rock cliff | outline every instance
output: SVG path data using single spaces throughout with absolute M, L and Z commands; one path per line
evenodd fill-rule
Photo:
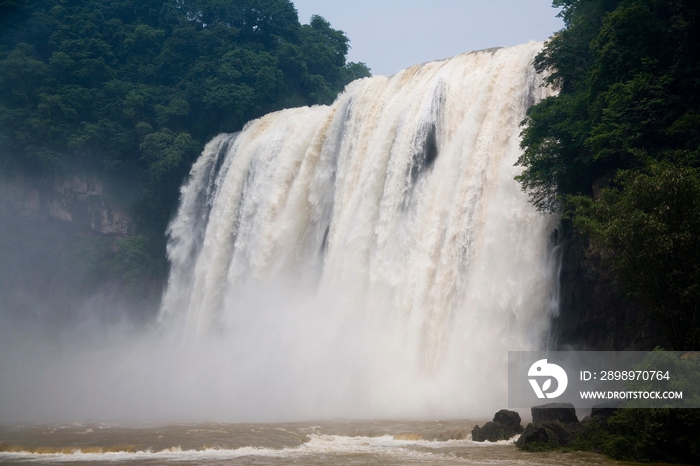
M 124 209 L 109 199 L 104 181 L 97 176 L 88 174 L 56 175 L 47 178 L 31 177 L 19 174 L 0 177 L 0 201 L 3 205 L 6 214 L 36 219 L 53 220 L 72 224 L 78 231 L 120 237 L 125 237 L 134 233 L 134 222 L 131 215 Z

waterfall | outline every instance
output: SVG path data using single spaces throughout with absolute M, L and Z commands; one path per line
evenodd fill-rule
M 537 213 L 513 178 L 522 170 L 514 165 L 519 155 L 519 125 L 529 106 L 551 94 L 531 65 L 542 44 L 535 42 L 515 47 L 485 50 L 412 67 L 389 77 L 377 76 L 352 82 L 332 105 L 287 109 L 249 122 L 240 133 L 219 135 L 206 146 L 181 191 L 181 206 L 169 229 L 168 254 L 172 267 L 159 319 L 194 341 L 221 341 L 227 355 L 225 369 L 236 375 L 229 394 L 244 401 L 252 392 L 271 405 L 294 406 L 307 416 L 491 415 L 493 407 L 505 407 L 507 350 L 539 349 L 543 346 L 551 312 L 556 311 L 556 258 L 548 241 L 559 219 Z

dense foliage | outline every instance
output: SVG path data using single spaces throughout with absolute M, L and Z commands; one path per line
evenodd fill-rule
M 649 400 L 631 400 L 624 403 L 625 408 L 617 410 L 609 419 L 593 418 L 588 422 L 584 422 L 572 445 L 574 449 L 599 451 L 617 459 L 644 462 L 662 462 L 696 464 L 700 461 L 700 409 L 673 409 L 664 406 L 664 402 L 660 400 L 655 408 L 649 408 Z M 681 391 L 684 398 L 675 402 L 688 407 L 697 406 L 700 399 L 696 390 L 700 381 L 700 360 L 697 353 L 682 354 L 657 350 L 651 352 L 633 369 L 638 370 L 656 370 L 661 367 L 673 374 L 670 379 L 662 382 L 637 380 L 628 383 L 624 390 L 643 391 L 656 391 L 660 390 Z
M 345 63 L 350 41 L 342 31 L 333 29 L 325 19 L 314 15 L 308 25 L 300 25 L 294 5 L 288 0 L 0 0 L 0 170 L 49 175 L 87 170 L 128 187 L 114 199 L 135 214 L 141 242 L 124 244 L 125 258 L 114 258 L 125 278 L 133 274 L 128 256 L 137 252 L 146 259 L 164 255 L 163 232 L 177 201 L 178 187 L 206 141 L 217 133 L 239 131 L 245 121 L 282 108 L 331 102 L 350 80 L 370 75 L 365 64 Z
M 700 414 L 697 409 L 641 408 L 626 408 L 618 410 L 606 423 L 594 419 L 584 424 L 571 446 L 573 450 L 601 452 L 615 459 L 647 463 L 652 462 L 696 464 L 700 458 Z M 546 448 L 551 450 L 556 448 Z
M 560 92 L 529 110 L 523 133 L 524 154 L 518 163 L 526 168 L 518 179 L 541 211 L 563 210 L 579 233 L 587 235 L 604 264 L 618 275 L 617 285 L 650 310 L 670 343 L 677 350 L 700 349 L 700 46 L 700 2 L 689 0 L 555 0 L 555 6 L 561 6 L 566 27 L 550 39 L 536 61 L 536 68 L 549 74 L 548 81 Z

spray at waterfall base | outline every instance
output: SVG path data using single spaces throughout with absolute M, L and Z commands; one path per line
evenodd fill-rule
M 0 383 L 0 416 L 4 419 L 160 419 L 256 421 L 341 417 L 386 418 L 486 417 L 507 404 L 507 351 L 536 350 L 543 347 L 550 319 L 557 309 L 558 248 L 551 241 L 559 218 L 538 214 L 513 178 L 522 170 L 514 165 L 520 155 L 519 124 L 529 106 L 551 94 L 531 65 L 542 44 L 532 43 L 515 47 L 471 53 L 410 68 L 390 77 L 379 76 L 353 82 L 333 105 L 285 110 L 252 121 L 237 135 L 219 135 L 207 145 L 182 189 L 180 208 L 168 231 L 171 269 L 158 326 L 150 331 L 128 331 L 86 344 L 66 339 L 56 346 L 17 341 L 13 354 L 0 355 L 4 376 Z
M 221 135 L 209 143 L 182 190 L 181 208 L 170 228 L 169 256 L 173 265 L 161 319 L 196 340 L 215 330 L 226 337 L 234 361 L 260 361 L 240 374 L 253 386 L 282 385 L 302 392 L 294 403 L 319 414 L 354 415 L 449 415 L 486 410 L 506 401 L 506 351 L 539 349 L 556 303 L 556 250 L 548 241 L 559 219 L 538 215 L 513 179 L 521 170 L 514 165 L 519 155 L 519 125 L 528 106 L 550 94 L 530 65 L 541 44 L 533 44 L 474 53 L 410 68 L 390 77 L 376 77 L 353 82 L 333 105 L 280 111 L 249 123 L 240 134 Z

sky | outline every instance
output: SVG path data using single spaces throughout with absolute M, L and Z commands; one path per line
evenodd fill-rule
M 301 23 L 308 24 L 312 15 L 317 14 L 325 18 L 334 28 L 344 31 L 350 39 L 351 50 L 348 55 L 348 61 L 363 62 L 369 66 L 374 75 L 391 75 L 407 67 L 429 61 L 447 58 L 466 52 L 492 47 L 516 45 L 533 40 L 545 40 L 564 26 L 562 20 L 556 16 L 559 10 L 552 7 L 552 0 L 354 0 L 350 1 L 330 0 L 292 0 L 298 12 Z

